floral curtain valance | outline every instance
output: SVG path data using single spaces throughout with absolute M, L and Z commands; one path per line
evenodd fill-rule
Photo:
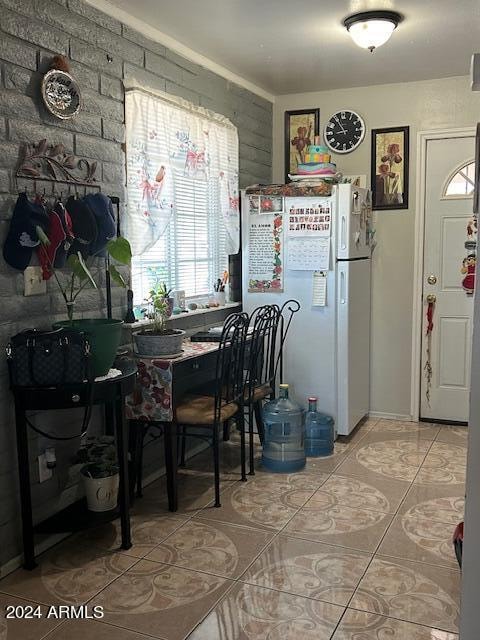
M 212 198 L 218 198 L 221 212 L 227 234 L 227 253 L 237 253 L 239 249 L 238 146 L 237 130 L 228 119 L 168 94 L 156 94 L 136 89 L 128 89 L 126 95 L 127 208 L 125 224 L 126 234 L 131 243 L 133 254 L 137 257 L 153 246 L 165 231 L 171 218 L 175 213 L 175 199 L 181 188 L 185 192 L 185 178 L 209 182 L 212 188 L 208 190 Z

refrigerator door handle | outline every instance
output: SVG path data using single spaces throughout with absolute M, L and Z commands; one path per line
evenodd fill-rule
M 346 304 L 346 275 L 344 271 L 340 271 L 340 300 L 339 300 L 342 305 Z
M 347 248 L 347 219 L 346 217 L 343 213 L 341 217 L 340 242 L 340 246 L 343 251 Z

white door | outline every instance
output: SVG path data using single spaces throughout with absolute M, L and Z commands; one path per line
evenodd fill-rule
M 468 224 L 472 217 L 473 167 L 474 137 L 431 140 L 427 142 L 425 217 L 425 240 L 423 286 L 423 331 L 422 356 L 421 417 L 434 420 L 468 422 L 473 310 L 473 296 L 467 294 L 462 285 L 465 276 L 462 272 L 463 261 L 470 252 L 465 246 Z M 433 327 L 430 340 L 426 337 L 428 296 L 434 296 Z M 431 354 L 428 359 L 428 346 Z

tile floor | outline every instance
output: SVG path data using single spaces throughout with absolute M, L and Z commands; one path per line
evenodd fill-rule
M 18 570 L 0 582 L 0 604 L 83 604 L 104 606 L 105 616 L 101 621 L 76 620 L 0 621 L 0 638 L 20 640 L 83 640 L 90 637 L 99 640 L 259 640 L 457 640 L 460 575 L 450 540 L 454 525 L 463 518 L 466 444 L 466 428 L 369 419 L 350 438 L 338 441 L 333 457 L 308 461 L 305 471 L 290 475 L 273 474 L 260 470 L 244 484 L 239 481 L 239 453 L 236 439 L 224 444 L 222 508 L 213 508 L 210 452 L 199 454 L 180 475 L 180 509 L 174 516 L 167 511 L 164 479 L 147 488 L 143 499 L 135 502 L 132 521 L 134 546 L 127 552 L 119 551 L 118 524 L 113 524 L 70 538 L 42 556 L 39 568 L 32 572 Z

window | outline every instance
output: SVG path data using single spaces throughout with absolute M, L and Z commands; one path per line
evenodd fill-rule
M 219 204 L 219 190 L 215 180 L 199 181 L 189 178 L 183 177 L 175 182 L 175 212 L 172 216 L 165 232 L 157 242 L 140 256 L 135 257 L 132 262 L 132 284 L 135 304 L 140 304 L 145 298 L 149 290 L 156 281 L 165 282 L 168 288 L 185 290 L 187 297 L 203 296 L 213 291 L 213 284 L 228 267 L 228 257 L 226 245 L 226 235 Z
M 460 198 L 473 196 L 475 182 L 474 184 L 475 174 L 475 164 L 473 161 L 463 166 L 459 169 L 455 171 L 453 175 L 447 180 L 443 195 L 443 197 Z
M 165 282 L 168 288 L 185 290 L 186 297 L 205 296 L 213 290 L 213 285 L 228 267 L 228 255 L 239 250 L 238 177 L 238 137 L 236 128 L 225 118 L 171 96 L 155 96 L 136 90 L 127 92 L 126 99 L 127 183 L 127 210 L 125 218 L 125 233 L 132 245 L 132 286 L 135 304 L 142 303 L 155 281 Z

